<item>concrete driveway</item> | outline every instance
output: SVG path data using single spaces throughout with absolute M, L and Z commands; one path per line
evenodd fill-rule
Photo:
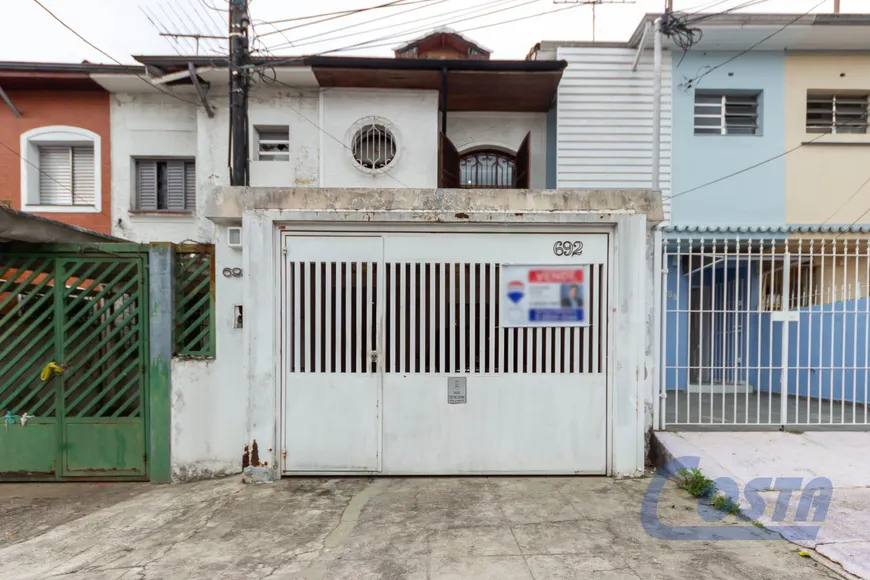
M 470 580 L 660 579 L 709 578 L 762 580 L 788 578 L 792 580 L 839 577 L 828 566 L 798 555 L 797 548 L 786 541 L 667 541 L 648 536 L 640 522 L 642 496 L 651 480 L 614 481 L 606 478 L 525 478 L 289 479 L 274 484 L 246 485 L 235 478 L 184 485 L 157 487 L 74 520 L 52 525 L 50 513 L 25 525 L 47 526 L 44 532 L 0 549 L 3 576 L 20 580 L 40 578 L 103 580 L 150 578 L 161 579 L 237 579 Z M 677 524 L 699 521 L 694 502 L 668 486 L 662 493 L 657 513 L 664 522 Z

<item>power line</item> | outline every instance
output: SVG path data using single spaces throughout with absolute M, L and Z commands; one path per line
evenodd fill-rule
M 692 79 L 687 80 L 683 85 L 687 89 L 691 88 L 706 76 L 719 68 L 726 65 L 740 57 L 748 53 L 768 40 L 772 38 L 800 20 L 808 15 L 828 0 L 822 0 L 806 12 L 793 19 L 772 33 L 752 45 L 748 48 L 740 52 L 723 62 L 713 67 L 706 67 L 705 72 Z
M 696 18 L 689 19 L 691 22 L 695 23 L 746 8 L 751 7 L 768 1 L 770 0 L 749 0 L 742 3 L 715 13 L 704 13 L 698 14 Z M 724 3 L 721 1 L 705 8 L 704 9 L 706 10 L 715 6 Z
M 316 128 L 321 132 L 336 142 L 349 151 L 353 152 L 353 149 L 341 140 L 330 133 L 323 128 L 317 123 L 303 114 L 297 109 L 289 103 L 289 100 L 284 100 L 281 106 L 285 106 L 296 113 L 300 117 Z M 279 84 L 295 90 L 299 88 L 289 84 L 273 78 L 267 81 L 265 76 L 261 75 L 261 80 L 266 84 Z M 397 182 L 405 188 L 411 187 L 393 175 L 389 170 L 381 174 L 386 175 Z
M 383 4 L 357 9 L 318 14 L 308 16 L 269 21 L 272 24 L 278 24 L 288 22 L 292 22 L 324 17 L 322 20 L 279 30 L 285 31 L 334 19 L 361 13 L 372 10 L 390 7 L 400 4 L 406 5 L 432 1 L 430 0 L 393 0 L 393 1 Z
M 713 2 L 699 5 L 683 9 L 678 11 L 686 14 L 697 13 L 704 10 L 708 10 L 716 6 L 725 3 L 731 0 L 718 0 Z
M 476 13 L 484 12 L 483 17 L 493 12 L 486 8 L 495 5 L 503 5 L 519 1 L 523 3 L 514 7 L 503 8 L 507 10 L 530 3 L 523 0 L 493 0 L 476 6 L 468 7 L 419 18 L 412 21 L 405 21 L 393 24 L 335 36 L 312 42 L 303 42 L 311 39 L 326 36 L 334 33 L 339 30 L 330 31 L 312 35 L 298 39 L 293 43 L 294 47 L 321 43 L 390 29 L 405 26 L 410 24 L 415 26 L 420 23 L 435 19 L 450 18 L 457 16 L 469 16 Z M 438 0 L 428 6 L 414 8 L 386 17 L 369 20 L 343 28 L 342 31 L 369 23 L 385 20 L 393 16 L 398 16 L 450 0 Z M 441 22 L 426 25 L 413 30 L 433 29 L 442 26 Z M 272 50 L 285 47 L 284 44 L 273 45 Z M 371 41 L 372 43 L 387 37 L 380 37 Z M 402 35 L 409 32 L 389 33 L 391 34 Z M 532 0 L 537 2 L 542 0 Z
M 223 15 L 228 12 L 228 9 L 223 9 L 217 8 L 207 3 L 206 0 L 200 0 L 200 2 L 204 7 L 208 9 L 212 19 L 219 18 L 219 21 L 214 21 L 217 22 L 220 29 L 223 30 L 228 28 L 228 23 L 224 21 Z M 214 13 L 218 13 L 222 16 L 219 17 Z
M 38 0 L 32 0 L 38 5 L 58 22 L 85 43 L 105 56 L 117 64 L 125 67 L 125 65 L 86 39 L 79 33 L 64 22 Z M 165 90 L 157 85 L 153 84 L 144 77 L 136 73 L 132 73 L 150 87 L 156 88 L 165 94 L 169 95 L 183 102 L 199 106 L 196 102 L 189 101 L 171 92 Z
M 434 6 L 450 0 L 437 0 L 433 2 L 430 3 L 405 10 L 385 16 L 364 21 L 340 28 L 319 33 L 300 38 L 291 43 L 274 45 L 272 50 L 290 45 L 297 48 L 304 41 L 333 34 L 337 32 L 341 32 L 367 24 L 375 22 L 380 22 L 412 12 Z M 401 22 L 398 23 L 358 32 L 354 33 L 344 34 L 314 42 L 304 43 L 305 44 L 314 44 L 367 33 L 369 32 L 389 29 L 410 24 L 410 22 Z M 414 22 L 419 22 L 438 17 L 442 15 L 435 15 L 418 19 Z M 496 0 L 503 2 L 508 0 Z
M 791 153 L 816 142 L 828 135 L 832 134 L 835 129 L 855 122 L 856 118 L 867 118 L 868 113 L 866 112 L 858 117 L 852 118 L 844 123 L 832 126 L 832 128 L 807 142 L 803 142 L 796 146 L 777 155 L 745 168 L 727 175 L 670 196 L 671 200 L 726 180 L 749 171 L 786 156 Z
M 483 14 L 472 16 L 467 15 L 463 18 L 455 20 L 445 21 L 380 37 L 339 48 L 318 52 L 318 56 L 348 50 L 376 48 L 382 46 L 388 46 L 395 43 L 397 38 L 415 35 L 421 32 L 430 30 L 434 27 L 457 24 L 457 23 L 489 16 L 496 13 L 493 11 L 489 11 Z M 469 28 L 456 32 L 463 33 L 478 29 L 494 26 L 540 16 L 551 13 L 578 7 L 581 4 L 572 4 L 568 6 L 527 16 L 482 26 Z M 517 5 L 501 9 L 500 12 L 510 10 L 542 1 L 543 0 L 526 0 Z M 505 1 L 510 2 L 517 0 L 496 0 L 496 3 Z M 383 44 L 372 44 L 380 41 L 390 41 Z M 280 63 L 271 63 L 271 67 L 276 65 Z
M 869 214 L 870 214 L 870 206 L 869 208 L 864 212 L 835 237 L 834 240 L 835 241 L 845 232 L 849 230 L 857 224 L 861 220 Z M 860 191 L 865 186 L 863 186 L 858 190 Z M 870 182 L 870 179 L 867 180 Z M 865 184 L 866 186 L 866 181 Z
M 473 31 L 530 19 L 535 18 L 562 11 L 575 9 L 583 4 L 572 4 L 568 6 L 538 13 L 498 22 L 464 29 L 456 32 L 461 34 Z M 381 44 L 358 46 L 356 45 L 342 49 L 336 49 L 336 51 L 369 49 L 373 48 L 393 45 L 397 40 Z M 403 33 L 395 36 L 401 36 L 416 32 Z
M 62 182 L 58 180 L 53 176 L 43 170 L 38 166 L 23 156 L 5 143 L 0 140 L 0 145 L 37 170 L 42 175 L 46 176 L 70 193 L 73 200 L 76 198 L 75 192 Z M 111 220 L 111 216 L 102 211 L 98 212 Z M 70 207 L 76 207 L 76 204 L 71 204 Z M 99 192 L 95 192 L 96 195 Z
M 862 191 L 870 182 L 870 178 L 868 178 L 860 187 L 845 201 L 836 208 L 826 220 L 822 222 L 822 225 L 826 224 L 830 220 Z M 870 207 L 867 211 L 863 214 L 852 225 L 870 212 Z

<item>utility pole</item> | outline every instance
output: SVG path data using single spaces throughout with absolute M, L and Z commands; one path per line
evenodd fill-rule
M 230 0 L 229 10 L 230 62 L 229 72 L 230 90 L 229 98 L 230 114 L 230 182 L 232 186 L 248 186 L 248 171 L 247 106 L 249 82 L 247 69 L 242 68 L 249 63 L 249 49 L 247 31 L 249 20 L 247 9 L 247 0 Z
M 835 14 L 839 14 L 840 12 L 840 0 L 834 0 L 834 12 Z

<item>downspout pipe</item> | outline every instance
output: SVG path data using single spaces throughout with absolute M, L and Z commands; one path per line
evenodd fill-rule
M 662 35 L 661 18 L 657 18 L 654 22 L 654 55 L 653 90 L 652 148 L 651 189 L 660 190 L 661 129 L 662 83 Z

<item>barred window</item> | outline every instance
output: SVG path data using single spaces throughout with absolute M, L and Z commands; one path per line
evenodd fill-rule
M 758 94 L 740 94 L 718 93 L 696 91 L 695 97 L 694 120 L 694 134 L 699 135 L 756 135 L 759 129 L 758 118 Z
M 867 133 L 868 95 L 858 95 L 807 93 L 807 105 L 806 128 L 807 133 L 830 133 L 834 134 Z

